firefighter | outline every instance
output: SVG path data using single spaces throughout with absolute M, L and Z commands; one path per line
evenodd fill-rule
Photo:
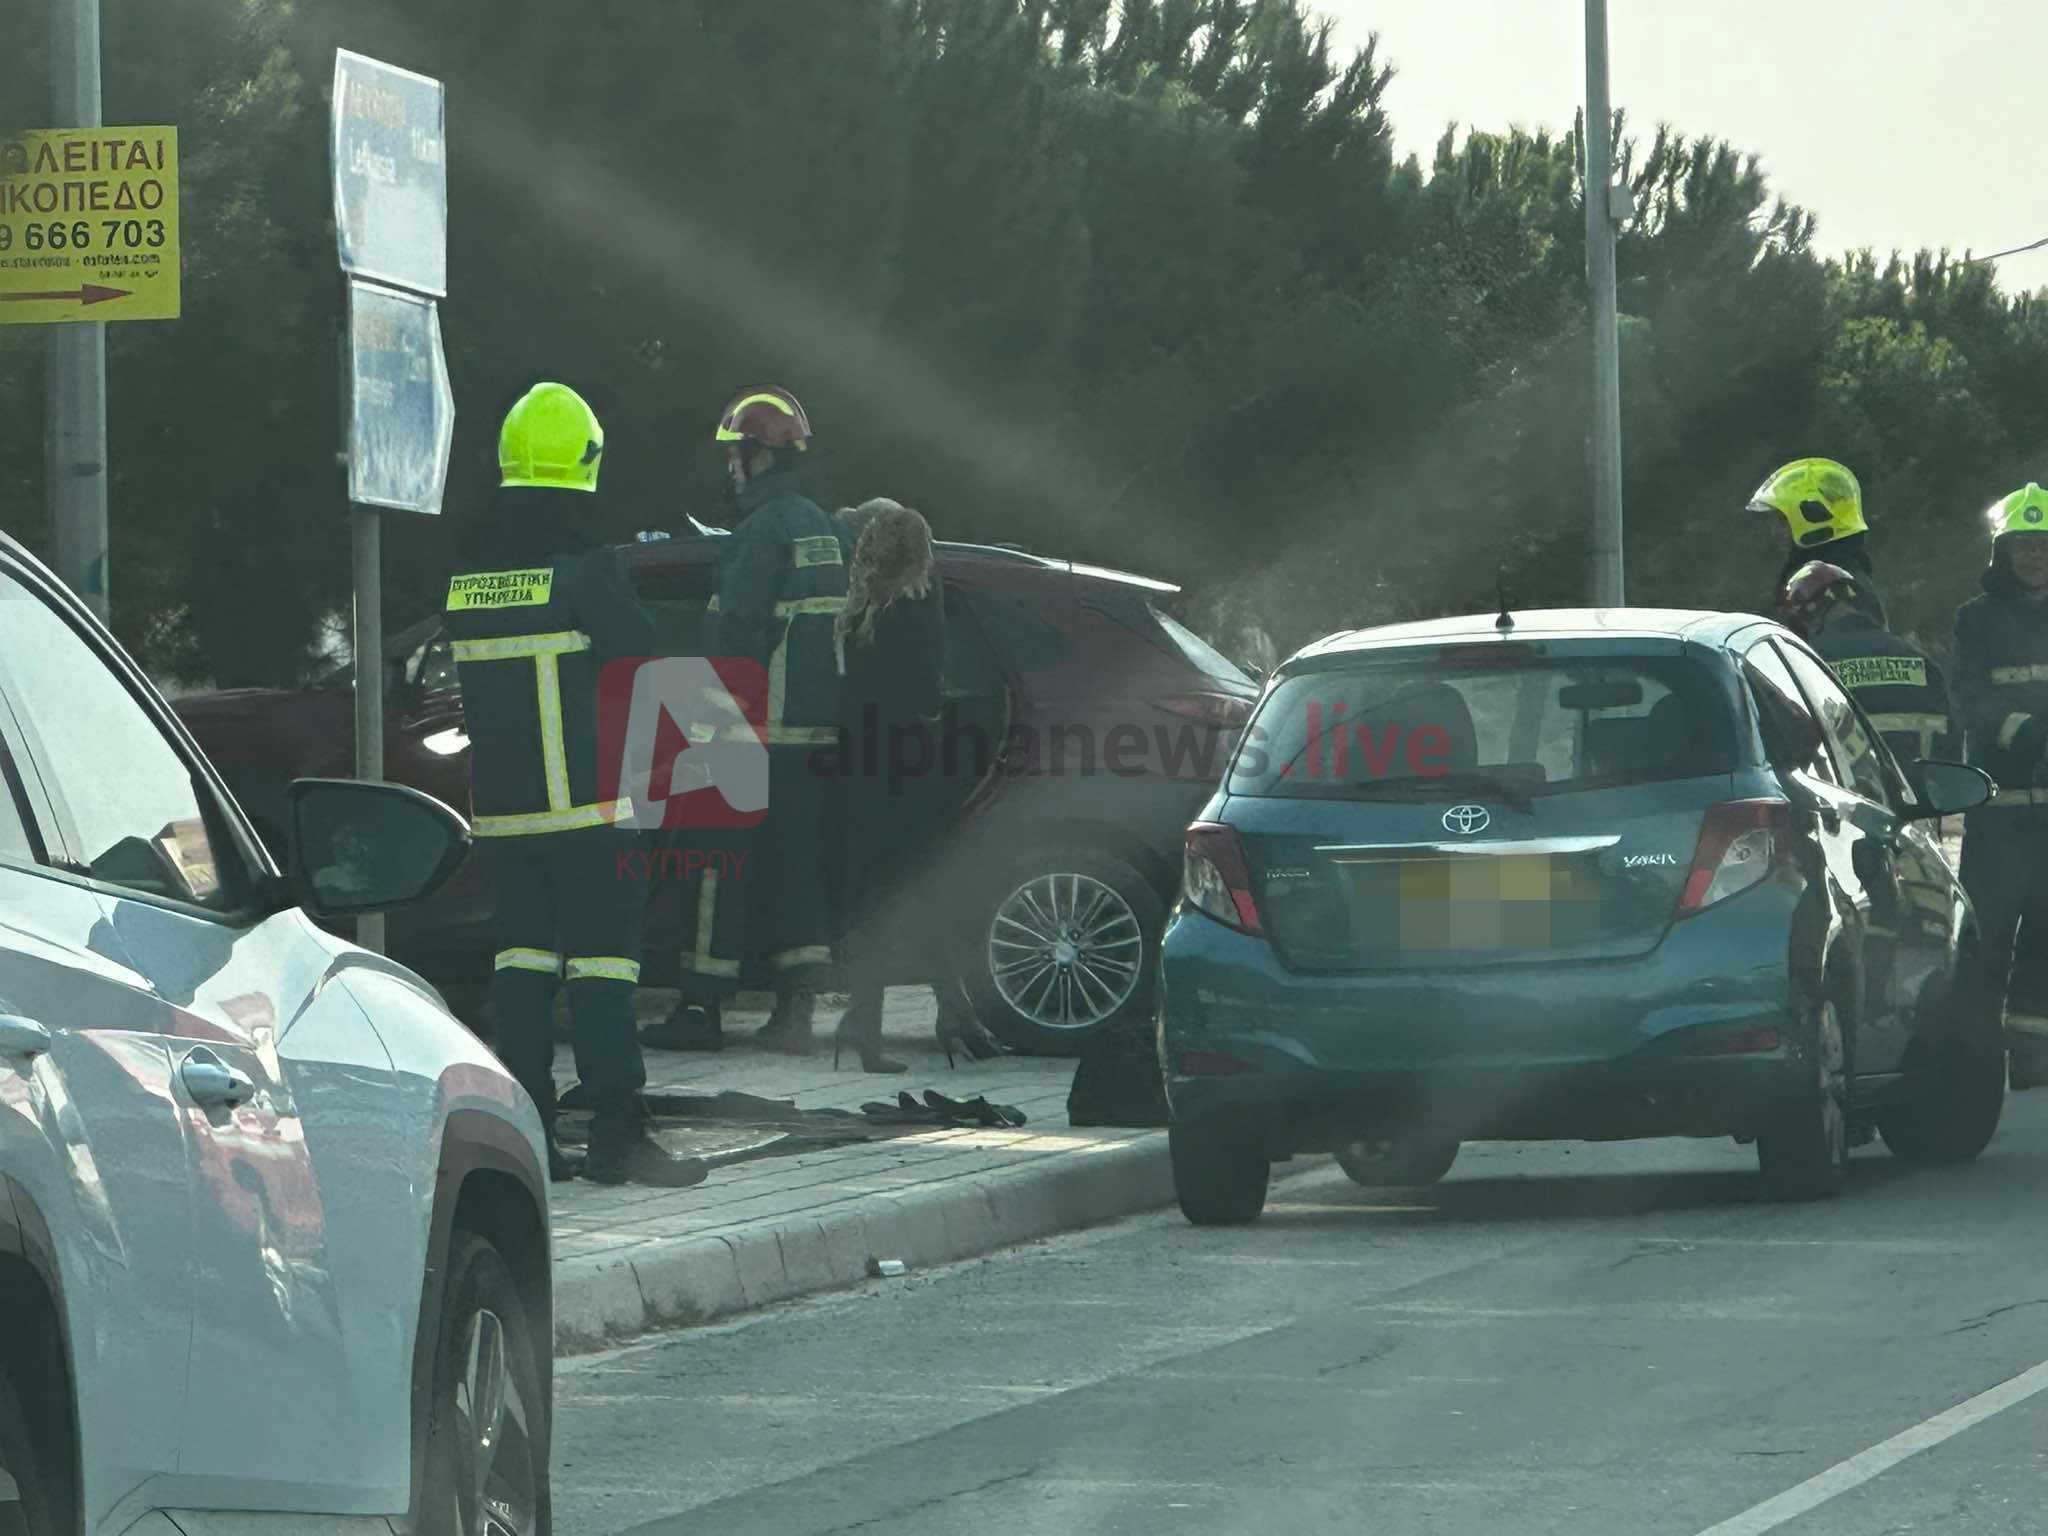
M 620 874 L 634 814 L 631 800 L 601 798 L 598 764 L 598 673 L 608 661 L 651 654 L 654 634 L 617 558 L 587 531 L 588 497 L 596 492 L 604 442 L 601 427 L 584 399 L 563 385 L 541 382 L 514 404 L 500 429 L 500 488 L 485 518 L 472 531 L 472 554 L 450 583 L 445 607 L 470 741 L 473 832 L 495 895 L 496 948 L 492 993 L 500 1054 L 541 1111 L 553 1180 L 572 1178 L 578 1167 L 557 1145 L 551 1017 L 557 985 L 566 987 L 578 1073 L 592 1112 L 588 1152 L 580 1167 L 588 1180 L 688 1187 L 705 1179 L 702 1161 L 670 1157 L 647 1130 L 640 1093 L 646 1074 L 631 1015 L 639 972 L 645 884 Z
M 1820 654 L 1861 706 L 1903 766 L 1924 759 L 1952 760 L 1962 744 L 1951 713 L 1948 689 L 1938 665 L 1911 643 L 1879 625 L 1857 601 L 1864 582 L 1843 567 L 1815 559 L 1796 569 L 1781 591 L 1777 616 Z
M 1859 483 L 1850 469 L 1833 460 L 1807 457 L 1782 466 L 1759 486 L 1748 504 L 1749 512 L 1775 513 L 1785 521 L 1788 535 L 1788 555 L 1777 577 L 1776 590 L 1781 592 L 1795 571 L 1818 558 L 1862 577 L 1858 602 L 1882 625 L 1883 617 L 1873 579 L 1874 570 L 1867 546 L 1868 531 Z
M 1979 918 L 1986 983 L 2001 1000 L 2014 1089 L 2025 1089 L 2048 1081 L 2048 832 L 2048 491 L 2031 483 L 1991 508 L 1993 551 L 1981 580 L 1982 594 L 1961 606 L 1955 620 L 1956 688 L 1967 736 L 1968 761 L 1996 779 L 2000 790 L 1990 803 L 1967 813 L 1961 873 Z
M 831 924 L 826 817 L 830 772 L 814 759 L 837 748 L 841 673 L 834 625 L 846 602 L 847 570 L 836 520 L 804 494 L 799 473 L 813 436 L 805 411 L 789 390 L 766 385 L 744 391 L 726 408 L 714 436 L 723 447 L 739 520 L 730 538 L 721 541 L 716 589 L 708 617 L 707 655 L 751 661 L 767 671 L 767 718 L 758 725 L 769 752 L 769 791 L 765 817 L 741 835 L 743 857 L 693 860 L 700 873 L 682 903 L 690 937 L 683 956 L 683 1002 L 671 1018 L 642 1035 L 645 1042 L 678 1049 L 717 1050 L 723 1045 L 721 1003 L 755 960 L 773 977 L 776 1006 L 755 1041 L 799 1055 L 813 1046 L 815 992 L 829 973 Z

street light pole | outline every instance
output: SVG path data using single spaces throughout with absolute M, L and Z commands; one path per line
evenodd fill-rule
M 1587 108 L 1585 122 L 1585 205 L 1591 302 L 1594 376 L 1592 433 L 1594 505 L 1593 588 L 1595 606 L 1620 606 L 1624 601 L 1619 354 L 1615 241 L 1616 225 L 1611 157 L 1612 113 L 1609 94 L 1607 0 L 1586 0 Z
M 75 322 L 52 326 L 47 365 L 46 420 L 46 482 L 57 572 L 104 622 L 109 614 L 108 570 L 105 323 Z M 60 128 L 95 128 L 102 125 L 99 0 L 50 0 L 51 125 Z

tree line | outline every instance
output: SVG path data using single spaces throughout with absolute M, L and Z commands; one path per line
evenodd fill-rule
M 115 627 L 155 672 L 228 684 L 299 681 L 349 590 L 337 355 L 343 308 L 328 205 L 327 96 L 337 44 L 448 82 L 451 294 L 442 309 L 459 414 L 447 515 L 387 520 L 390 622 L 428 611 L 491 482 L 499 414 L 536 377 L 568 381 L 593 400 L 609 436 L 595 523 L 614 536 L 722 517 L 725 490 L 708 428 L 733 389 L 772 379 L 804 397 L 819 433 L 820 500 L 890 495 L 924 509 L 942 537 L 994 540 L 1178 579 L 1209 620 L 1261 622 L 1283 649 L 1331 629 L 1439 612 L 1583 602 L 1589 589 L 1588 347 L 1579 133 L 1445 132 L 1430 162 L 1395 157 L 1388 105 L 1395 72 L 1375 43 L 1344 56 L 1304 0 L 797 0 L 769 9 L 684 0 L 585 0 L 573 17 L 537 0 L 354 0 L 346 8 L 271 0 L 164 0 L 109 9 L 103 24 L 108 121 L 181 129 L 186 311 L 178 322 L 109 327 Z M 1620 238 L 1627 562 L 1632 602 L 1753 609 L 1765 604 L 1781 537 L 1742 508 L 1768 469 L 1805 453 L 1844 459 L 1864 482 L 1880 578 L 1899 624 L 1938 647 L 1987 550 L 1982 511 L 1997 494 L 2042 473 L 2048 329 L 2039 296 L 2002 293 L 1991 270 L 1942 255 L 1822 257 L 1815 213 L 1787 204 L 1739 146 L 1615 119 L 1610 131 L 1639 212 Z M 43 549 L 41 336 L 0 328 L 0 525 Z M 36 6 L 0 70 L 0 124 L 38 121 L 46 71 Z

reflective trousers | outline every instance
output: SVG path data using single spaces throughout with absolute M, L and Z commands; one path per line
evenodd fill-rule
M 2048 806 L 1979 810 L 1967 816 L 1960 874 L 1977 914 L 1982 939 L 1985 983 L 1994 997 L 2001 998 L 2009 1048 L 2036 1059 L 2048 1059 Z
M 669 835 L 683 850 L 688 876 L 684 890 L 682 975 L 685 998 L 703 1003 L 737 991 L 742 974 L 771 976 L 779 993 L 789 987 L 815 989 L 830 976 L 831 901 L 827 884 L 826 803 L 829 781 L 814 765 L 815 746 L 771 747 L 769 797 L 764 820 L 748 828 L 692 829 Z
M 622 870 L 621 853 L 642 846 L 641 833 L 601 827 L 478 842 L 496 898 L 493 1000 L 500 1057 L 536 1103 L 546 1123 L 555 1118 L 553 1007 L 558 984 L 567 987 L 577 1074 L 598 1107 L 625 1107 L 645 1084 L 644 1061 L 635 1030 L 632 1002 L 640 971 L 646 881 Z

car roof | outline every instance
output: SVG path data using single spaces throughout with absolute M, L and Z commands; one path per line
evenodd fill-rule
M 978 564 L 1014 572 L 1042 572 L 1080 582 L 1169 594 L 1176 594 L 1182 589 L 1173 583 L 1123 570 L 1036 554 L 1013 544 L 984 544 L 960 541 L 934 540 L 933 548 L 945 570 Z M 730 535 L 722 528 L 705 537 L 692 534 L 623 544 L 616 547 L 636 566 L 688 563 L 684 551 L 700 553 L 717 538 Z
M 1500 628 L 1498 613 L 1460 615 L 1339 632 L 1301 649 L 1292 660 L 1447 641 L 1509 641 L 1536 636 L 1553 639 L 1650 638 L 1719 645 L 1744 629 L 1771 622 L 1757 615 L 1699 610 L 1640 608 L 1572 608 L 1510 611 L 1511 628 Z

